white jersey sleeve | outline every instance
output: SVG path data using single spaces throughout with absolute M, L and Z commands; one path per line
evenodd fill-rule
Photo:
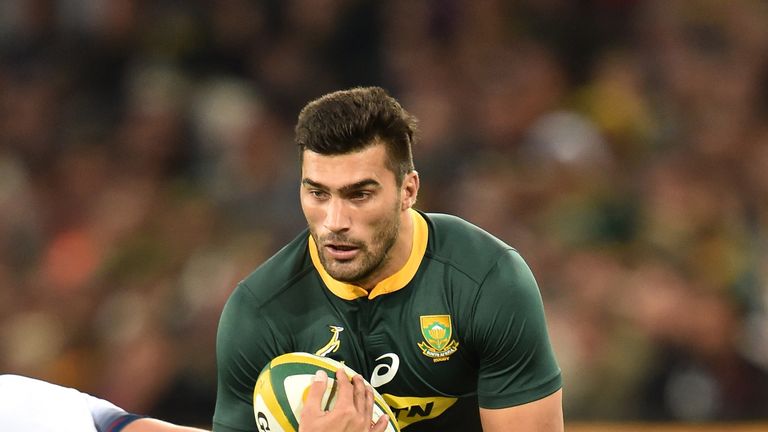
M 31 378 L 15 375 L 0 375 L 0 431 L 50 432 L 112 432 L 117 431 L 130 422 L 141 417 L 130 414 L 111 403 L 74 389 Z

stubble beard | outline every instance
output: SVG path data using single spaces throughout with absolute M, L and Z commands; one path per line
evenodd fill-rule
M 317 234 L 313 233 L 316 243 L 320 247 L 319 256 L 321 263 L 330 276 L 339 281 L 359 285 L 371 279 L 377 271 L 384 267 L 390 258 L 389 254 L 397 239 L 400 227 L 400 221 L 397 211 L 393 217 L 377 230 L 377 233 L 369 245 L 342 235 L 330 235 L 318 240 Z M 320 245 L 330 240 L 355 244 L 359 249 L 358 257 L 346 262 L 341 262 L 329 257 Z

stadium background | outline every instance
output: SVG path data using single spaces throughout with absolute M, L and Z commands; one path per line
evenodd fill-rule
M 768 415 L 768 4 L 758 1 L 520 0 L 516 1 L 200 0 L 0 0 L 0 370 L 39 377 L 97 394 L 126 408 L 181 423 L 209 426 L 215 397 L 214 336 L 219 312 L 232 286 L 304 226 L 296 196 L 298 167 L 291 131 L 299 108 L 307 101 L 329 91 L 355 85 L 384 85 L 421 120 L 422 141 L 414 152 L 423 183 L 418 209 L 456 213 L 490 230 L 522 251 L 540 281 L 554 345 L 564 372 L 566 421 L 597 431 L 589 422 L 629 423 L 766 421 Z

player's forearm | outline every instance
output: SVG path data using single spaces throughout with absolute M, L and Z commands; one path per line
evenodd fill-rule
M 102 431 L 139 432 L 207 432 L 200 429 L 180 426 L 156 419 L 136 415 L 129 413 L 108 401 L 93 396 L 85 393 L 80 393 L 86 398 L 90 412 L 97 430 Z
M 155 419 L 149 418 L 143 418 L 134 421 L 122 429 L 122 432 L 209 432 L 205 430 L 191 427 L 181 426 Z

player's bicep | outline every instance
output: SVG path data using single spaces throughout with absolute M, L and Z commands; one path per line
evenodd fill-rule
M 480 408 L 480 415 L 483 432 L 505 432 L 510 430 L 510 425 L 514 425 L 515 431 L 528 432 L 563 432 L 564 424 L 562 408 L 562 390 L 538 400 L 521 405 L 506 408 L 492 409 Z
M 479 355 L 478 397 L 481 408 L 501 408 L 528 403 L 553 393 L 561 386 L 560 372 L 549 339 L 541 296 L 535 279 L 528 266 L 516 251 L 511 251 L 499 259 L 483 283 L 482 290 L 477 300 L 474 319 L 473 340 Z

